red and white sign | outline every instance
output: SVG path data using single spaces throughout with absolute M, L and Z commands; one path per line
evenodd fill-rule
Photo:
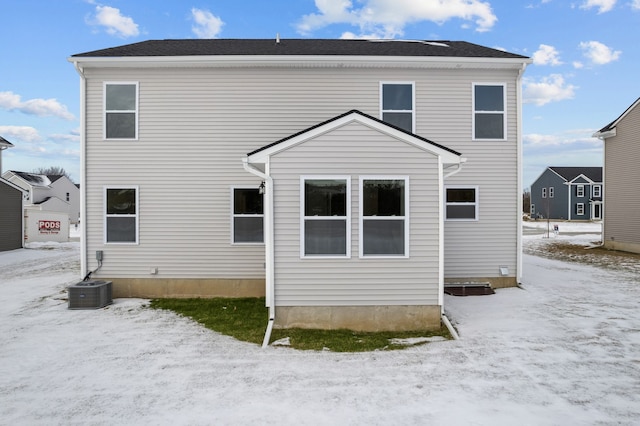
M 42 220 L 39 220 L 38 223 L 39 234 L 58 234 L 61 229 L 61 221 Z

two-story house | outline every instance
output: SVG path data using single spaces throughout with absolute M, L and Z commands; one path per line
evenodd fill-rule
M 93 276 L 113 281 L 114 297 L 265 296 L 272 325 L 372 330 L 440 327 L 445 282 L 488 282 L 497 287 L 517 285 L 521 274 L 521 79 L 528 57 L 457 41 L 325 40 L 216 40 L 153 40 L 70 56 L 81 79 L 82 195 L 83 205 L 82 273 L 101 267 Z
M 537 178 L 531 186 L 531 218 L 553 219 L 560 220 L 601 220 L 603 216 L 603 204 L 604 196 L 602 167 L 547 167 L 543 173 Z
M 603 223 L 603 243 L 605 247 L 613 249 L 640 253 L 640 199 L 638 195 L 640 186 L 640 121 L 640 97 L 635 102 L 613 121 L 592 135 L 604 141 L 604 163 L 606 212 Z
M 23 247 L 23 205 L 24 191 L 16 185 L 0 177 L 0 251 L 13 250 Z M 2 171 L 2 152 L 6 149 L 13 147 L 13 144 L 0 136 L 0 175 Z
M 67 176 L 61 175 L 44 175 L 26 172 L 9 170 L 2 175 L 5 179 L 15 184 L 27 192 L 25 201 L 27 209 L 36 209 L 44 211 L 61 212 L 68 213 L 69 223 L 77 223 L 80 217 L 80 193 L 79 189 Z

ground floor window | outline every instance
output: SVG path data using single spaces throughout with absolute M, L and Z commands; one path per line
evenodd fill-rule
M 445 188 L 446 206 L 446 211 L 445 216 L 447 220 L 478 220 L 478 187 L 466 186 L 449 186 Z M 532 207 L 532 215 L 533 213 L 533 205 Z
M 104 204 L 105 217 L 104 226 L 105 243 L 127 243 L 138 244 L 138 220 L 139 216 L 138 211 L 138 187 L 105 187 Z
M 579 215 L 584 215 L 584 203 L 577 203 L 576 206 L 576 214 Z
M 408 181 L 408 177 L 360 177 L 360 257 L 375 256 L 408 256 Z
M 232 199 L 233 208 L 232 215 L 232 243 L 264 243 L 264 222 L 263 197 L 259 188 L 232 188 Z
M 302 216 L 301 225 L 301 257 L 350 257 L 350 210 L 349 206 L 350 194 L 350 176 L 302 176 L 301 181 Z

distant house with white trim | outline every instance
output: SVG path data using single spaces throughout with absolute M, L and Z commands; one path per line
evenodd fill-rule
M 530 214 L 532 219 L 581 220 L 601 220 L 603 215 L 603 197 L 604 191 L 603 184 L 602 167 L 548 167 L 534 182 L 531 186 L 531 201 Z
M 640 253 L 640 166 L 640 97 L 635 102 L 613 121 L 596 132 L 593 136 L 602 139 L 604 143 L 604 171 L 606 211 L 604 216 L 603 237 L 604 246 L 608 248 Z
M 365 330 L 439 328 L 446 283 L 489 283 L 495 287 L 515 286 L 521 279 L 521 78 L 530 58 L 465 42 L 442 41 L 334 40 L 153 40 L 70 56 L 81 79 L 81 137 L 83 217 L 82 274 L 97 269 L 96 256 L 102 256 L 102 266 L 93 276 L 113 281 L 114 297 L 160 297 L 265 296 L 272 323 L 285 327 L 347 328 Z
M 14 250 L 23 247 L 23 205 L 24 191 L 16 185 L 0 177 L 0 251 Z M 14 146 L 12 143 L 0 136 L 0 175 L 2 171 L 2 154 L 4 150 Z

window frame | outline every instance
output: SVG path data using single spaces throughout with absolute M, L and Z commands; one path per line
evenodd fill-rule
M 472 100 L 471 104 L 472 114 L 472 141 L 507 141 L 507 82 L 472 82 Z M 476 86 L 498 86 L 502 87 L 503 103 L 503 111 L 492 111 L 476 110 Z M 502 138 L 480 138 L 476 136 L 476 114 L 502 114 L 503 120 L 503 134 Z
M 359 258 L 364 259 L 401 259 L 410 257 L 410 179 L 408 175 L 360 175 L 358 188 L 359 194 L 358 206 L 359 216 L 358 220 L 359 224 Z M 371 180 L 404 180 L 404 216 L 364 216 L 364 182 Z M 404 254 L 384 254 L 368 255 L 364 254 L 364 222 L 367 220 L 403 220 L 404 224 Z
M 576 187 L 576 197 L 581 197 L 581 198 L 585 196 L 584 185 L 585 184 L 578 184 Z
M 531 203 L 530 206 L 530 216 L 532 219 L 535 215 L 536 214 L 535 203 Z
M 479 186 L 475 185 L 445 185 L 444 190 L 443 198 L 444 211 L 443 213 L 445 221 L 456 222 L 475 222 L 479 221 Z M 475 193 L 475 200 L 473 204 L 475 208 L 474 218 L 448 218 L 447 213 L 447 205 L 468 205 L 472 203 L 467 203 L 447 202 L 447 189 L 474 189 Z
M 602 189 L 601 185 L 593 185 L 592 188 L 592 197 L 597 198 L 601 198 L 602 196 Z M 596 193 L 597 191 L 597 195 Z
M 554 187 L 549 187 L 548 190 L 548 197 L 550 198 L 554 198 Z
M 547 189 L 548 188 L 544 187 L 540 189 L 542 190 L 541 193 L 541 198 L 547 198 Z
M 585 207 L 584 203 L 577 203 L 576 206 L 576 215 L 581 215 L 583 216 L 585 214 L 584 205 Z
M 108 185 L 103 187 L 103 239 L 105 245 L 139 245 L 139 235 L 140 231 L 139 222 L 140 213 L 139 194 L 140 193 L 138 185 Z M 115 190 L 131 189 L 135 190 L 135 201 L 136 213 L 132 215 L 128 214 L 107 214 L 107 196 L 108 190 Z M 108 241 L 108 229 L 107 218 L 110 217 L 135 217 L 135 241 Z
M 251 190 L 260 191 L 259 187 L 255 186 L 241 185 L 238 186 L 232 186 L 230 189 L 230 223 L 231 221 L 230 230 L 231 228 L 230 243 L 233 245 L 248 246 L 246 245 L 260 246 L 264 246 L 264 223 L 265 219 L 264 208 L 264 194 L 260 194 L 262 197 L 263 214 L 235 214 L 235 190 Z M 236 234 L 235 231 L 235 218 L 238 217 L 262 218 L 262 234 L 263 238 L 261 242 L 253 241 L 249 241 L 245 242 L 241 241 L 235 241 Z
M 351 175 L 302 175 L 300 178 L 300 190 L 299 194 L 300 200 L 300 259 L 347 259 L 351 258 L 351 212 L 352 208 L 351 197 Z M 346 188 L 345 201 L 345 212 L 346 216 L 305 216 L 306 199 L 305 184 L 307 180 L 330 180 L 345 181 Z M 305 249 L 306 242 L 305 239 L 305 227 L 307 220 L 345 220 L 345 241 L 346 247 L 345 254 L 306 254 Z
M 139 81 L 103 81 L 103 140 L 110 141 L 137 141 L 139 138 Z M 112 85 L 135 85 L 135 110 L 107 110 L 107 86 Z M 126 113 L 128 114 L 133 113 L 135 118 L 134 121 L 134 128 L 135 136 L 132 138 L 128 137 L 124 138 L 107 137 L 107 116 L 110 114 L 116 114 L 118 113 Z
M 392 126 L 397 127 L 389 123 L 384 120 L 384 113 L 411 113 L 411 128 L 410 132 L 415 134 L 416 124 L 416 106 L 415 102 L 416 98 L 415 89 L 415 81 L 380 81 L 379 86 L 379 116 L 382 121 Z M 412 89 L 411 99 L 412 105 L 412 110 L 385 110 L 383 107 L 384 103 L 384 99 L 383 94 L 385 85 L 410 85 Z

